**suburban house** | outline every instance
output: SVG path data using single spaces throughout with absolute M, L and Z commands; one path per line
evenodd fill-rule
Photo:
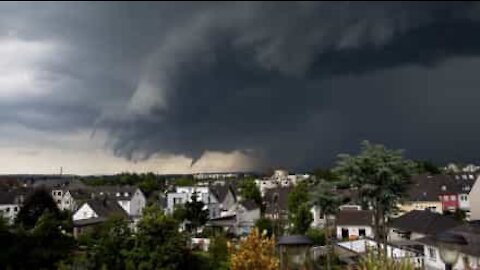
M 234 207 L 237 202 L 237 199 L 234 190 L 231 185 L 226 184 L 224 185 L 215 185 L 210 187 L 210 190 L 217 200 L 219 202 L 220 216 L 223 216 L 231 214 L 230 210 Z
M 353 266 L 355 265 L 360 258 L 368 255 L 369 250 L 377 248 L 377 243 L 374 239 L 367 238 L 350 241 L 340 242 L 335 243 L 335 252 L 339 255 L 339 259 L 344 262 Z M 422 245 L 406 247 L 388 243 L 386 247 L 387 251 L 386 253 L 388 257 L 396 261 L 408 261 L 412 263 L 416 269 L 422 269 L 423 265 L 423 247 Z M 383 243 L 381 243 L 379 247 L 383 248 Z M 355 267 L 351 267 L 347 269 L 355 269 Z
M 374 237 L 373 226 L 373 212 L 369 210 L 340 210 L 337 214 L 335 219 L 336 229 L 336 234 L 338 239 L 346 239 L 353 240 L 357 239 L 361 237 Z
M 9 224 L 13 223 L 20 209 L 22 201 L 21 202 L 21 197 L 18 196 L 15 192 L 9 191 L 0 191 L 0 218 L 4 218 Z
M 288 195 L 293 189 L 293 187 L 276 187 L 278 188 L 270 189 L 266 190 L 263 200 L 265 204 L 265 217 L 276 220 L 280 219 L 283 220 L 288 218 L 287 201 Z
M 449 216 L 445 216 L 428 210 L 414 210 L 390 221 L 388 225 L 389 227 L 389 241 L 412 240 L 416 240 L 430 235 L 434 235 L 461 225 L 462 223 Z
M 237 220 L 237 234 L 239 235 L 248 234 L 253 227 L 255 226 L 255 222 L 261 217 L 260 207 L 252 200 L 248 200 L 242 202 L 237 205 L 235 209 Z
M 91 190 L 91 196 L 92 198 L 105 196 L 113 200 L 117 201 L 120 206 L 124 209 L 129 216 L 135 218 L 140 217 L 142 212 L 146 205 L 146 198 L 142 191 L 138 188 L 134 186 L 98 186 Z
M 208 186 L 185 186 L 183 187 L 176 187 L 175 192 L 171 192 L 167 193 L 167 212 L 172 213 L 178 205 L 183 205 L 187 202 L 191 202 L 192 195 L 196 195 L 198 201 L 202 201 L 205 205 L 205 209 L 208 209 L 209 213 L 209 218 L 215 218 L 220 216 L 220 204 L 216 196 Z
M 470 220 L 480 220 L 480 181 L 476 181 L 470 191 L 469 196 L 470 216 Z
M 92 194 L 89 192 L 85 190 L 79 189 L 78 190 L 72 189 L 65 189 L 61 198 L 61 202 L 59 208 L 61 210 L 67 210 L 73 213 L 74 212 L 79 208 L 82 203 L 92 198 Z
M 466 241 L 466 245 L 460 245 L 456 248 L 460 254 L 456 264 L 451 268 L 456 270 L 471 269 L 480 269 L 480 225 L 475 223 L 467 224 L 461 225 L 446 231 L 450 233 L 463 236 Z M 429 270 L 445 269 L 445 265 L 440 256 L 440 251 L 439 242 L 435 236 L 428 236 L 417 240 L 424 244 L 424 269 Z
M 407 194 L 407 198 L 402 203 L 398 205 L 399 212 L 400 215 L 414 210 L 428 210 L 439 213 L 443 213 L 444 207 L 449 207 L 449 204 L 445 204 L 441 199 L 444 194 L 450 196 L 449 191 L 455 189 L 455 184 L 449 176 L 443 175 L 431 175 L 425 174 L 423 175 L 416 175 L 411 178 L 411 184 Z
M 237 204 L 230 210 L 234 214 L 213 218 L 208 221 L 206 225 L 207 226 L 216 228 L 220 228 L 227 233 L 231 233 L 238 236 L 248 234 L 255 225 L 255 223 L 261 216 L 260 208 L 253 200 L 248 200 Z
M 81 234 L 88 229 L 93 227 L 106 221 L 109 217 L 114 216 L 118 216 L 128 218 L 129 216 L 125 209 L 121 207 L 119 203 L 115 200 L 105 197 L 101 198 L 97 198 L 89 200 L 83 203 L 76 212 L 72 216 L 74 228 L 74 236 L 76 237 Z

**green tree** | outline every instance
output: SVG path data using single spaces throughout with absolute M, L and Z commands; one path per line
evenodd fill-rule
M 333 252 L 331 244 L 331 225 L 332 227 L 331 221 L 328 217 L 336 214 L 342 201 L 337 195 L 333 193 L 333 187 L 331 183 L 325 182 L 323 181 L 318 184 L 314 190 L 310 195 L 311 202 L 315 205 L 320 208 L 321 216 L 324 216 L 326 224 L 325 225 L 325 240 L 327 247 L 326 265 L 327 269 L 331 269 L 331 259 Z
M 108 220 L 99 226 L 97 230 L 91 232 L 87 241 L 88 245 L 88 257 L 92 268 L 99 269 L 107 265 L 109 269 L 125 269 L 126 267 L 127 255 L 133 246 L 132 232 L 129 227 L 128 221 L 124 217 L 118 216 L 110 216 Z
M 228 242 L 226 237 L 222 235 L 221 235 L 214 237 L 211 241 L 208 252 L 209 255 L 211 260 L 211 265 L 210 269 L 215 269 L 219 270 L 222 269 L 228 269 L 228 261 L 229 257 L 228 246 Z
M 255 226 L 259 231 L 262 234 L 267 233 L 265 234 L 269 237 L 271 237 L 273 233 L 273 224 L 272 220 L 268 218 L 262 217 L 255 222 Z
M 16 218 L 15 223 L 23 227 L 28 230 L 33 228 L 42 214 L 47 210 L 58 218 L 59 214 L 59 210 L 56 204 L 51 196 L 47 190 L 43 189 L 37 189 L 31 194 L 27 197 Z
M 288 218 L 291 225 L 294 225 L 290 230 L 294 233 L 303 234 L 307 231 L 313 219 L 312 215 L 310 211 L 309 202 L 309 197 L 308 186 L 305 182 L 301 182 L 296 186 L 288 196 L 287 200 Z
M 60 261 L 68 257 L 74 246 L 74 242 L 73 238 L 65 235 L 61 232 L 61 222 L 55 214 L 46 210 L 39 218 L 34 228 L 32 229 L 31 234 L 28 235 L 30 244 L 27 249 L 28 251 L 29 264 L 38 269 L 51 269 Z
M 291 222 L 293 226 L 292 231 L 292 233 L 297 234 L 305 234 L 310 227 L 311 224 L 313 220 L 312 214 L 311 214 L 309 205 L 305 203 L 301 204 L 297 211 L 294 215 L 291 215 Z
M 415 173 L 419 174 L 423 174 L 428 173 L 433 175 L 442 173 L 438 166 L 436 166 L 433 162 L 429 161 L 418 160 L 414 161 L 415 167 Z
M 241 197 L 243 201 L 252 200 L 258 205 L 259 205 L 263 213 L 264 208 L 261 194 L 260 190 L 256 184 L 255 183 L 254 179 L 248 178 L 246 178 L 241 180 L 239 185 L 240 193 Z
M 381 239 L 385 244 L 387 240 L 387 229 L 386 224 L 388 216 L 394 209 L 400 199 L 407 191 L 411 174 L 414 170 L 414 165 L 412 161 L 404 159 L 402 151 L 388 149 L 381 145 L 370 144 L 368 141 L 362 143 L 362 150 L 357 156 L 345 155 L 339 155 L 339 160 L 334 171 L 342 178 L 352 183 L 368 201 L 374 212 L 375 238 L 380 248 Z
M 161 209 L 153 205 L 145 208 L 141 219 L 138 224 L 138 228 L 135 237 L 135 243 L 133 249 L 129 252 L 128 257 L 130 267 L 137 269 L 147 270 L 152 269 L 184 269 L 190 255 L 187 248 L 187 237 L 178 231 L 178 223 L 173 217 L 165 215 Z
M 204 208 L 205 204 L 201 201 L 198 200 L 196 191 L 194 192 L 191 197 L 191 201 L 185 203 L 185 219 L 190 222 L 189 223 L 190 231 L 196 234 L 198 228 L 202 226 L 207 222 L 209 213 L 207 209 L 204 210 Z

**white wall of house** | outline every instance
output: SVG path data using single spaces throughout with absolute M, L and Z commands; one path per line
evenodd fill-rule
M 222 210 L 228 211 L 230 209 L 236 204 L 236 201 L 234 196 L 231 190 L 229 189 L 226 196 L 225 197 L 223 201 L 224 202 L 221 202 L 219 206 L 221 209 Z
M 310 211 L 312 214 L 313 220 L 311 225 L 312 227 L 323 228 L 325 225 L 326 221 L 324 215 L 322 215 L 321 210 L 319 206 L 313 206 L 310 210 Z
M 441 270 L 445 269 L 445 265 L 440 257 L 439 249 L 434 246 L 424 245 L 424 268 L 427 270 L 437 270 L 441 269 Z M 464 258 L 468 258 L 468 263 L 471 269 L 480 269 L 480 258 L 464 254 L 461 253 L 457 262 L 452 269 L 458 270 L 462 270 L 467 269 Z
M 373 237 L 373 231 L 371 226 L 363 226 L 343 225 L 337 225 L 336 228 L 337 233 L 337 237 L 338 239 L 342 239 L 342 229 L 347 229 L 348 231 L 348 237 L 351 238 L 355 238 L 360 237 L 360 230 L 365 230 L 365 236 L 368 237 Z
M 259 219 L 261 215 L 260 210 L 259 208 L 248 210 L 241 205 L 239 204 L 237 208 L 236 207 L 237 223 L 237 234 L 245 234 L 249 233 L 251 228 L 255 226 L 255 222 Z
M 186 203 L 191 201 L 191 197 L 194 192 L 196 192 L 197 200 L 202 201 L 205 205 L 209 212 L 209 217 L 211 218 L 220 217 L 220 205 L 216 198 L 210 191 L 208 187 L 177 187 L 176 192 L 171 192 L 167 194 L 167 212 L 172 213 L 177 205 L 182 205 Z
M 469 195 L 465 193 L 463 194 L 459 194 L 458 197 L 459 207 L 461 210 L 468 211 L 470 210 L 470 202 Z
M 480 220 L 480 182 L 477 178 L 477 180 L 473 186 L 469 194 L 470 215 L 470 220 Z
M 16 204 L 2 204 L 4 205 L 0 205 L 0 215 L 10 223 L 14 223 L 13 222 L 17 215 L 20 209 L 20 205 Z
M 117 200 L 120 206 L 127 212 L 129 216 L 140 216 L 142 212 L 146 205 L 146 198 L 142 191 L 139 189 L 137 189 L 129 200 Z
M 391 241 L 405 240 L 407 238 L 402 237 L 401 233 L 398 233 L 397 229 L 393 228 L 390 228 L 388 237 L 390 242 Z M 414 232 L 412 232 L 411 231 L 409 240 L 416 240 L 424 237 L 427 235 L 423 234 Z
M 51 191 L 51 195 L 56 204 L 59 209 L 62 209 L 62 200 L 64 193 L 65 192 L 61 189 L 52 189 Z
M 58 208 L 61 210 L 67 210 L 73 212 L 77 210 L 79 206 L 71 195 L 70 191 L 65 191 L 61 200 L 61 206 Z
M 94 218 L 98 217 L 98 216 L 95 212 L 88 204 L 89 203 L 85 203 L 73 214 L 72 218 L 74 221 L 79 220 Z
M 422 267 L 422 256 L 417 255 L 421 255 L 414 252 L 387 244 L 387 256 L 395 260 L 408 260 L 413 263 L 417 270 Z M 356 253 L 365 254 L 368 248 L 377 248 L 377 242 L 373 240 L 367 239 L 361 239 L 359 240 L 349 241 L 337 243 L 340 246 L 344 248 L 352 251 Z M 383 248 L 383 244 L 379 245 Z

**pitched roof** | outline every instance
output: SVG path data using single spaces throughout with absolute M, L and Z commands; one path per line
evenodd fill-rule
M 11 204 L 16 204 L 18 203 L 17 199 L 17 195 L 15 192 L 9 191 L 0 191 L 0 205 Z
M 446 216 L 426 210 L 423 211 L 419 210 L 413 210 L 397 218 L 392 220 L 389 224 L 390 227 L 404 231 L 410 232 L 414 232 L 429 235 L 431 235 L 442 232 L 460 225 L 462 223 L 449 216 Z
M 447 175 L 416 175 L 411 178 L 411 184 L 409 189 L 407 193 L 408 195 L 408 199 L 414 201 L 439 201 L 439 196 L 443 194 L 457 190 L 457 185 L 455 182 L 454 178 Z
M 125 211 L 118 203 L 119 202 L 106 198 L 95 198 L 97 199 L 92 199 L 86 202 L 99 217 L 107 217 L 115 214 L 123 216 L 128 217 L 128 215 Z
M 240 203 L 240 204 L 248 210 L 250 211 L 251 210 L 257 209 L 260 207 L 252 200 L 247 200 Z
M 274 213 L 278 210 L 279 211 L 287 211 L 287 203 L 288 195 L 293 189 L 293 187 L 279 187 L 277 188 L 267 189 L 265 192 L 264 199 L 265 205 L 266 203 L 265 213 L 269 214 L 273 214 Z
M 88 191 L 79 189 L 80 190 L 68 190 L 68 191 L 74 200 L 79 201 L 84 201 L 90 199 L 91 199 L 91 195 Z
M 138 188 L 135 186 L 96 186 L 91 189 L 93 194 L 104 196 L 107 196 L 113 198 L 121 199 L 130 200 L 135 192 Z
M 480 257 L 480 224 L 469 223 L 471 224 L 466 224 L 455 227 L 446 231 L 454 234 L 458 234 L 463 236 L 467 242 L 467 245 L 459 246 L 460 253 L 471 255 L 476 257 Z M 428 245 L 436 246 L 439 244 L 436 240 L 435 236 L 429 236 L 419 239 L 418 241 Z
M 215 185 L 210 187 L 210 189 L 213 195 L 217 198 L 219 202 L 223 202 L 227 196 L 230 189 L 232 193 L 234 196 L 234 193 L 230 185 L 228 184 L 224 184 L 226 185 Z
M 369 210 L 342 210 L 337 213 L 336 218 L 336 224 L 339 225 L 353 225 L 353 226 L 357 225 L 362 226 L 370 226 L 372 225 L 373 217 L 373 212 Z

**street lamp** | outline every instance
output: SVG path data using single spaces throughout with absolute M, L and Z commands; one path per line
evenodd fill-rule
M 469 244 L 466 240 L 462 235 L 456 234 L 449 232 L 445 232 L 435 236 L 438 243 L 439 248 L 440 256 L 445 265 L 446 270 L 452 270 L 457 261 L 460 254 L 459 250 L 460 246 L 463 246 Z
M 313 243 L 307 236 L 301 235 L 290 235 L 286 236 L 281 236 L 277 244 L 279 248 L 280 258 L 280 269 L 299 269 L 303 266 L 306 261 L 307 254 L 309 250 Z

